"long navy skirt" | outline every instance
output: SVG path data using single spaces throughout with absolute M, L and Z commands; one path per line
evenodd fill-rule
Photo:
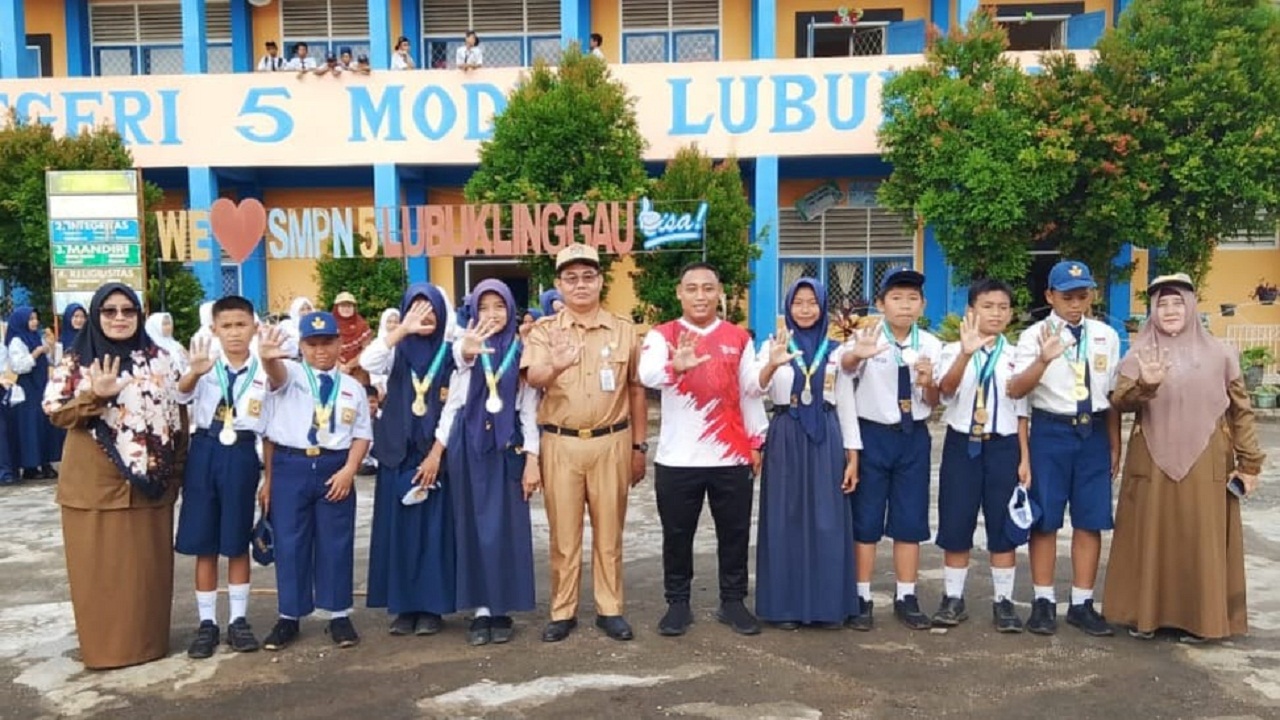
M 26 374 L 19 379 L 27 398 L 11 408 L 10 419 L 15 426 L 16 444 L 12 449 L 14 469 L 34 469 L 55 461 L 60 455 L 60 447 L 56 454 L 52 448 L 52 432 L 54 428 L 41 406 L 44 388 L 40 387 L 37 392 L 34 386 L 34 380 L 28 381 Z
M 761 619 L 773 622 L 842 623 L 857 610 L 852 521 L 841 487 L 845 458 L 839 425 L 834 410 L 826 412 L 826 439 L 818 446 L 811 442 L 796 418 L 784 413 L 774 417 L 765 444 L 758 519 L 756 610 Z
M 452 507 L 449 496 L 451 483 L 445 471 L 447 461 L 442 463 L 437 486 L 423 503 L 405 506 L 400 501 L 413 485 L 413 478 L 423 456 L 415 454 L 396 467 L 379 466 L 375 490 L 370 549 L 367 597 L 367 606 L 374 608 L 386 607 L 391 614 L 429 612 L 444 615 L 455 611 L 455 585 L 456 563 Z
M 536 603 L 530 507 L 523 497 L 522 480 L 526 456 L 516 451 L 524 442 L 518 430 L 507 448 L 477 455 L 466 448 L 467 429 L 460 415 L 452 430 L 447 453 L 457 544 L 457 607 L 462 608 L 488 607 L 494 616 L 533 610 Z

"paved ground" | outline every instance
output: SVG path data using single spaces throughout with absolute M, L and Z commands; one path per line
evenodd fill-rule
M 740 638 L 715 622 L 714 548 L 709 517 L 704 517 L 695 590 L 698 622 L 684 639 L 662 638 L 653 629 L 661 610 L 660 530 L 649 481 L 635 491 L 626 537 L 628 614 L 639 634 L 633 643 L 612 642 L 590 627 L 591 609 L 584 609 L 585 626 L 565 642 L 550 646 L 537 640 L 545 614 L 517 618 L 517 636 L 510 645 L 474 649 L 464 645 L 465 618 L 451 618 L 444 634 L 427 638 L 389 638 L 382 613 L 361 609 L 354 616 L 364 643 L 342 652 L 329 645 L 317 620 L 305 622 L 303 640 L 283 654 L 234 655 L 224 650 L 208 661 L 190 661 L 183 654 L 194 624 L 190 561 L 179 559 L 171 657 L 145 666 L 107 673 L 84 672 L 74 658 L 76 646 L 65 580 L 58 517 L 47 482 L 0 490 L 0 718 L 102 717 L 401 718 L 643 718 L 676 717 L 724 719 L 909 718 L 1280 718 L 1280 488 L 1272 461 L 1263 488 L 1245 507 L 1252 636 L 1225 644 L 1194 648 L 1167 641 L 1141 642 L 1125 637 L 1092 640 L 1067 627 L 1055 638 L 996 635 L 987 622 L 991 583 L 977 555 L 968 595 L 973 619 L 953 632 L 909 632 L 881 610 L 875 632 L 769 630 L 755 638 Z M 263 635 L 273 621 L 272 573 L 257 568 L 250 620 Z M 933 610 L 941 593 L 941 552 L 926 545 L 921 592 L 926 611 Z M 370 481 L 361 479 L 357 587 L 363 583 L 368 534 Z M 545 516 L 534 501 L 540 597 L 545 598 Z M 887 552 L 876 569 L 877 608 L 891 607 Z M 1280 460 L 1280 425 L 1265 425 L 1262 439 Z M 1018 596 L 1031 596 L 1024 552 L 1020 553 Z M 1067 588 L 1066 563 L 1059 562 L 1059 596 Z

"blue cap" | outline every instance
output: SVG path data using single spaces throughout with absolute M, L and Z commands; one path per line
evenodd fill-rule
M 272 526 L 266 515 L 262 515 L 254 526 L 251 537 L 251 552 L 254 560 L 261 565 L 266 566 L 271 565 L 274 560 L 274 534 Z
M 304 315 L 299 322 L 300 339 L 305 339 L 313 337 L 331 337 L 338 336 L 339 332 L 336 319 L 330 312 L 318 311 Z
M 880 294 L 886 293 L 890 288 L 897 287 L 909 287 L 922 288 L 925 281 L 924 275 L 914 270 L 905 267 L 901 267 L 890 271 L 883 277 L 880 286 Z
M 1049 289 L 1060 292 L 1068 292 L 1073 290 L 1096 287 L 1096 283 L 1088 266 L 1081 262 L 1070 260 L 1063 260 L 1053 266 L 1049 274 L 1048 281 Z
M 1020 484 L 1015 488 L 1008 505 L 1008 515 L 1004 523 L 1004 535 L 1006 540 L 1016 548 L 1029 542 L 1031 530 L 1040 519 L 1042 513 L 1040 508 Z

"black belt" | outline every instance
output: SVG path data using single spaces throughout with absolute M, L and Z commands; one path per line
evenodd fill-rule
M 610 426 L 591 429 L 571 429 L 549 424 L 539 425 L 542 431 L 556 435 L 588 439 L 601 437 L 626 430 L 629 426 L 629 422 L 625 420 Z
M 966 432 L 960 431 L 948 425 L 947 430 L 952 433 L 959 435 L 966 439 L 977 438 L 984 441 L 1017 438 L 1016 434 L 983 433 L 974 435 L 972 432 Z
M 900 422 L 896 423 L 882 423 L 863 418 L 859 418 L 859 423 L 865 423 L 889 430 L 893 431 L 902 432 L 902 425 Z M 914 427 L 925 424 L 927 420 L 912 420 L 909 427 Z
M 239 430 L 236 433 L 236 443 L 256 441 L 257 435 L 254 431 Z M 219 434 L 208 428 L 199 428 L 193 434 L 197 436 L 208 437 L 221 442 Z
M 1105 420 L 1107 416 L 1106 410 L 1089 413 L 1084 413 L 1072 415 L 1063 415 L 1037 409 L 1032 409 L 1032 420 L 1042 420 L 1062 424 L 1074 426 L 1092 424 Z
M 799 409 L 800 405 L 794 403 L 789 405 L 781 405 L 775 404 L 772 408 L 772 413 L 776 418 L 776 416 L 788 413 L 792 408 Z M 824 402 L 820 405 L 824 411 L 829 412 L 835 410 L 835 404 L 828 402 Z
M 338 450 L 333 450 L 317 447 L 312 447 L 303 449 L 280 445 L 274 445 L 274 451 L 282 453 L 285 455 L 306 457 L 310 458 L 323 457 L 340 454 L 345 455 L 349 453 L 348 449 Z

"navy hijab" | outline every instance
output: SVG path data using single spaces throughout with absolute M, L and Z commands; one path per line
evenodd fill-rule
M 83 306 L 78 303 L 71 303 L 63 312 L 59 335 L 59 340 L 64 350 L 64 352 L 71 348 L 79 331 L 74 328 L 72 320 L 76 312 L 80 312 L 85 314 L 87 323 L 87 311 Z
M 804 354 L 791 363 L 794 373 L 790 396 L 798 399 L 804 389 L 805 376 L 797 366 L 800 362 L 807 366 L 814 361 L 816 353 L 827 345 L 829 318 L 825 285 L 815 279 L 804 277 L 794 282 L 786 294 L 784 310 L 786 326 L 796 347 Z M 806 434 L 813 443 L 821 444 L 826 438 L 826 424 L 823 389 L 825 377 L 826 354 L 824 360 L 810 380 L 809 389 L 815 401 L 808 405 L 798 403 L 789 409 L 790 414 L 798 419 Z M 797 291 L 805 287 L 811 289 L 816 298 L 820 311 L 817 321 L 809 329 L 801 329 L 795 322 L 791 313 L 791 307 Z
M 513 437 L 516 421 L 516 403 L 519 375 L 518 356 L 498 381 L 498 392 L 504 407 L 496 414 L 490 414 L 485 407 L 488 390 L 483 362 L 478 358 L 472 367 L 469 388 L 463 411 L 468 448 L 478 453 L 506 447 Z M 518 343 L 518 325 L 513 295 L 506 284 L 497 279 L 487 279 L 478 283 L 466 301 L 470 318 L 478 318 L 481 299 L 485 294 L 494 293 L 503 299 L 507 309 L 507 319 L 502 329 L 485 342 L 494 351 L 489 357 L 491 369 L 498 372 L 504 357 L 513 345 Z M 485 423 L 492 419 L 492 432 L 484 432 Z M 519 354 L 519 347 L 511 352 Z
M 4 339 L 6 348 L 10 346 L 15 338 L 21 339 L 29 352 L 33 351 L 42 345 L 41 334 L 39 330 L 30 330 L 28 326 L 31 317 L 36 314 L 34 309 L 29 306 L 20 306 L 13 311 L 9 317 L 7 332 Z M 31 372 L 23 375 L 24 378 L 30 377 L 30 382 L 42 392 L 48 377 L 48 371 L 50 359 L 46 353 L 34 359 L 35 364 Z
M 392 467 L 399 466 L 411 453 L 425 454 L 431 447 L 444 404 L 440 391 L 442 387 L 446 387 L 453 370 L 452 352 L 445 347 L 445 356 L 426 393 L 427 413 L 423 418 L 414 415 L 411 408 L 414 400 L 412 373 L 424 378 L 441 347 L 447 346 L 448 308 L 442 290 L 431 284 L 423 282 L 411 284 L 402 297 L 401 318 L 406 316 L 411 305 L 418 299 L 425 299 L 433 309 L 436 320 L 435 330 L 429 335 L 408 334 L 394 348 L 394 359 L 387 383 L 388 391 L 376 426 L 373 453 L 379 463 Z
M 543 317 L 556 315 L 554 307 L 555 301 L 563 302 L 563 297 L 559 290 L 551 289 L 541 293 L 540 298 L 540 305 Z

